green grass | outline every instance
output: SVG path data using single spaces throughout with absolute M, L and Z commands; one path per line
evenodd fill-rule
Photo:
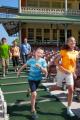
M 77 117 L 71 118 L 70 117 L 66 115 L 66 109 L 64 105 L 57 99 L 54 96 L 50 97 L 46 91 L 42 89 L 41 84 L 40 87 L 41 91 L 36 92 L 38 93 L 37 99 L 38 103 L 37 112 L 39 116 L 38 120 L 80 120 Z M 26 94 L 28 93 L 24 92 L 22 93 L 8 94 L 4 94 L 5 100 L 7 101 L 8 105 L 8 112 L 10 119 L 11 120 L 33 120 L 31 119 L 30 110 L 30 104 L 26 104 L 26 102 L 24 105 L 20 105 L 19 103 L 27 101 L 30 101 L 30 97 L 27 97 Z M 27 83 L 23 84 L 13 85 L 1 85 L 1 84 L 12 83 L 27 82 L 27 78 L 23 78 L 19 77 L 20 78 L 16 78 L 2 79 L 0 77 L 0 82 L 1 87 L 4 92 L 10 92 L 27 90 L 28 87 L 29 89 L 29 85 Z M 6 76 L 13 77 L 17 76 L 16 75 L 14 72 L 14 74 L 10 73 Z M 13 71 L 12 65 L 11 64 L 9 70 Z M 47 101 L 41 102 L 39 101 L 46 100 L 48 99 L 52 101 Z M 10 103 L 14 103 L 16 105 L 11 106 L 10 107 Z M 21 75 L 25 75 L 27 73 L 21 73 Z
M 64 105 L 63 105 L 58 101 L 53 100 L 52 102 L 48 102 L 38 103 L 37 112 L 39 116 L 38 120 L 78 120 L 78 118 L 77 117 L 71 118 L 70 117 L 66 115 L 66 109 Z M 30 110 L 30 105 L 24 105 L 18 106 L 20 105 L 15 105 L 10 107 L 8 107 L 8 112 L 10 115 L 10 120 L 33 120 L 31 119 Z
M 28 84 L 21 84 L 17 85 L 11 85 L 1 86 L 1 88 L 3 92 L 7 92 L 20 91 L 26 90 L 28 88 Z
M 18 77 L 20 78 L 10 78 L 4 79 L 0 79 L 0 84 L 12 83 L 23 82 L 27 82 L 27 77 L 25 78 Z
M 7 103 L 16 103 L 18 101 L 26 101 L 30 100 L 30 97 L 27 97 L 27 92 L 22 92 L 24 93 L 20 93 L 8 94 L 4 94 L 5 100 L 6 98 Z M 46 92 L 43 90 L 37 92 L 38 94 L 37 100 L 40 100 L 48 98 L 48 96 L 47 92 Z

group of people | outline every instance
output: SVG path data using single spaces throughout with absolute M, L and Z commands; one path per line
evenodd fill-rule
M 57 74 L 56 76 L 57 84 L 49 88 L 49 91 L 55 90 L 59 90 L 62 89 L 62 83 L 64 79 L 65 79 L 68 91 L 68 97 L 67 101 L 68 101 L 67 109 L 67 113 L 70 117 L 74 117 L 76 115 L 72 112 L 71 107 L 73 97 L 74 87 L 74 79 L 76 79 L 77 78 L 76 73 L 76 65 L 77 59 L 79 56 L 79 52 L 76 46 L 76 41 L 74 37 L 69 37 L 67 41 L 66 45 L 63 46 L 59 53 L 55 56 L 54 61 L 57 67 Z M 38 117 L 35 106 L 36 102 L 37 91 L 36 93 L 36 91 L 42 79 L 42 74 L 40 73 L 44 73 L 46 77 L 48 75 L 47 64 L 46 60 L 43 58 L 44 52 L 45 51 L 41 48 L 37 48 L 35 52 L 34 58 L 32 58 L 27 61 L 26 62 L 22 67 L 18 70 L 17 75 L 20 75 L 20 72 L 27 66 L 31 67 L 30 68 L 30 71 L 28 77 L 28 79 L 31 91 L 31 114 L 33 119 L 39 118 Z
M 54 61 L 57 67 L 57 74 L 56 76 L 57 84 L 49 88 L 50 92 L 52 90 L 56 90 L 58 89 L 59 91 L 62 87 L 62 81 L 65 79 L 68 91 L 68 97 L 67 102 L 68 100 L 67 110 L 67 114 L 72 117 L 73 117 L 76 115 L 72 112 L 71 107 L 73 97 L 74 87 L 74 78 L 77 78 L 76 73 L 76 63 L 77 59 L 79 56 L 79 52 L 76 48 L 76 41 L 74 37 L 69 37 L 67 41 L 66 45 L 63 46 L 59 53 L 55 56 Z M 28 80 L 29 84 L 31 93 L 31 115 L 33 119 L 39 118 L 38 117 L 35 106 L 36 102 L 37 93 L 36 91 L 42 79 L 42 73 L 44 73 L 47 78 L 48 72 L 47 68 L 48 66 L 48 65 L 44 57 L 43 58 L 44 54 L 44 49 L 40 47 L 35 50 L 34 57 L 32 57 L 29 59 L 28 60 L 28 56 L 27 56 L 31 50 L 31 48 L 29 44 L 26 47 L 25 44 L 22 44 L 21 49 L 23 51 L 22 54 L 23 63 L 24 63 L 21 67 L 17 72 L 17 76 L 19 76 L 22 70 L 28 66 L 29 66 L 30 70 L 29 69 Z M 12 48 L 12 52 L 11 52 L 13 55 L 14 48 L 16 44 L 14 41 L 14 44 Z M 10 50 L 8 46 L 7 45 L 6 50 L 8 49 Z M 1 64 L 3 65 L 3 72 L 4 70 L 4 64 Z M 4 63 L 4 59 L 3 57 L 2 62 Z M 2 39 L 2 42 L 6 40 L 4 39 Z M 25 38 L 24 43 L 26 43 L 26 39 Z M 1 50 L 3 47 L 4 46 L 1 46 Z M 19 48 L 15 47 L 18 49 L 19 52 Z M 1 51 L 2 53 L 4 52 L 2 51 Z M 5 57 L 8 58 L 8 56 Z M 27 53 L 26 51 L 27 48 Z M 18 58 L 20 55 L 19 53 L 19 55 Z M 15 53 L 17 54 L 17 52 Z M 6 58 L 5 60 L 7 60 Z M 13 60 L 14 62 L 14 59 Z M 6 68 L 7 70 L 7 67 Z
M 12 59 L 13 67 L 14 67 L 14 71 L 17 72 L 18 71 L 19 63 L 19 59 L 23 58 L 22 59 L 23 64 L 26 63 L 27 58 L 28 60 L 28 55 L 31 51 L 31 47 L 29 43 L 27 42 L 27 38 L 24 39 L 22 44 L 20 45 L 22 46 L 18 46 L 17 41 L 14 40 L 12 44 L 12 46 L 8 45 L 7 40 L 6 38 L 2 38 L 1 40 L 0 51 L 0 60 L 1 58 L 2 70 L 3 76 L 4 78 L 7 73 L 8 75 L 8 68 L 10 59 Z

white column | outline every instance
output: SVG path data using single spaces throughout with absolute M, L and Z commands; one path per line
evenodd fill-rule
M 19 24 L 19 43 L 21 46 L 22 41 L 21 32 L 21 21 Z
M 44 28 L 42 28 L 42 42 L 44 42 Z
M 65 0 L 65 14 L 67 14 L 67 0 Z
M 59 45 L 59 28 L 57 28 L 57 48 Z
M 21 13 L 21 0 L 18 0 L 18 4 L 19 8 L 18 6 L 19 10 L 19 13 Z
M 65 29 L 65 43 L 67 43 L 67 24 L 63 25 L 65 26 L 64 31 Z
M 34 28 L 34 42 L 36 43 L 37 42 L 36 39 L 36 28 Z

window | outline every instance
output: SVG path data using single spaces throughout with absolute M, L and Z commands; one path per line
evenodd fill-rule
M 61 8 L 61 4 L 63 3 L 60 2 L 52 2 L 52 7 L 55 8 Z
M 39 6 L 41 7 L 45 7 L 49 8 L 50 6 L 49 2 L 50 4 L 50 1 L 48 1 L 40 0 Z
M 72 35 L 72 31 L 71 30 L 67 30 L 67 37 L 73 36 Z
M 36 38 L 37 42 L 42 42 L 42 29 L 38 29 L 40 28 L 36 29 Z
M 34 39 L 34 29 L 32 28 L 28 28 L 28 39 Z
M 80 9 L 80 2 L 79 4 L 79 11 Z
M 57 40 L 57 29 L 53 29 L 53 40 Z
M 38 5 L 38 0 L 27 0 L 27 6 L 32 7 L 37 7 Z
M 60 42 L 64 43 L 65 40 L 65 36 L 64 29 L 60 29 Z
M 50 29 L 44 29 L 44 40 L 50 40 Z

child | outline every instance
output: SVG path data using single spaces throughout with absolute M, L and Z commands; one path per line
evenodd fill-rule
M 23 65 L 18 71 L 17 75 L 20 75 L 20 73 L 22 70 L 23 69 L 27 66 L 30 66 L 30 70 L 28 78 L 29 84 L 31 91 L 31 108 L 32 118 L 35 119 L 38 117 L 36 111 L 35 107 L 37 92 L 36 91 L 39 85 L 41 80 L 42 80 L 42 73 L 44 73 L 47 77 L 47 64 L 44 58 L 42 58 L 44 53 L 44 50 L 41 48 L 37 48 L 35 52 L 35 53 L 34 57 L 29 59 L 30 60 L 27 60 L 26 64 Z
M 6 38 L 2 38 L 1 42 L 2 42 L 0 46 L 0 54 L 1 58 L 2 66 L 3 77 L 5 77 L 5 74 L 9 73 L 8 72 L 9 59 L 10 53 L 10 47 L 7 43 L 7 42 Z
M 75 75 L 76 67 L 76 60 L 79 53 L 75 48 L 76 48 L 76 41 L 74 37 L 70 37 L 69 39 L 68 37 L 67 43 L 62 49 L 60 52 L 59 56 L 58 54 L 56 58 L 55 57 L 55 62 L 58 67 L 56 79 L 57 79 L 57 85 L 55 85 L 49 89 L 51 90 L 49 91 L 54 90 L 58 90 L 62 87 L 62 83 L 65 78 L 65 80 L 67 85 L 68 91 L 68 101 L 67 114 L 72 117 L 73 117 L 76 115 L 72 112 L 71 107 L 73 96 L 74 86 L 74 82 L 73 77 L 77 78 L 76 77 L 76 73 Z
M 18 45 L 17 47 L 17 42 L 15 41 L 13 41 L 13 46 L 12 46 L 10 51 L 12 55 L 12 59 L 13 65 L 15 72 L 18 70 L 19 61 L 20 55 L 20 51 Z

